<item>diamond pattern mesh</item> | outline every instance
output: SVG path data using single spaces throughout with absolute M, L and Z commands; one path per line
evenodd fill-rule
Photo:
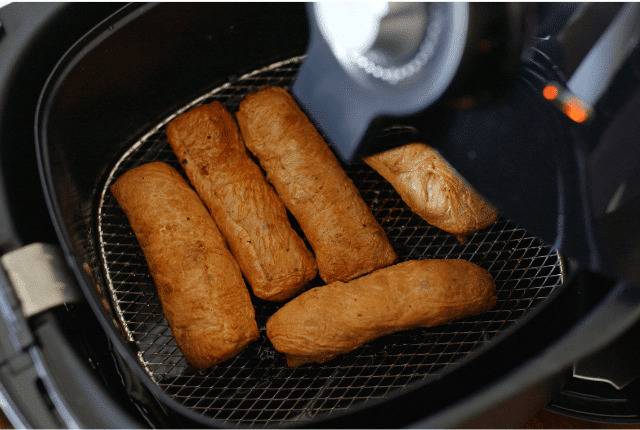
M 252 297 L 261 337 L 236 357 L 205 372 L 199 372 L 187 364 L 177 347 L 162 311 L 158 296 L 140 247 L 125 217 L 107 188 L 123 173 L 137 165 L 156 160 L 165 161 L 181 171 L 180 165 L 166 141 L 164 126 L 170 119 L 193 105 L 219 100 L 235 113 L 243 96 L 267 84 L 288 88 L 302 59 L 298 57 L 239 78 L 202 97 L 164 121 L 141 139 L 118 161 L 105 185 L 98 215 L 101 257 L 113 302 L 127 335 L 139 347 L 139 359 L 158 386 L 186 407 L 210 417 L 227 421 L 231 426 L 236 424 L 273 425 L 310 420 L 318 413 L 344 410 L 354 403 L 381 397 L 410 383 L 435 375 L 491 340 L 546 298 L 563 281 L 563 267 L 559 255 L 502 216 L 490 227 L 468 237 L 468 242 L 462 246 L 452 235 L 431 226 L 411 211 L 391 186 L 373 170 L 361 163 L 345 167 L 397 252 L 399 262 L 411 259 L 438 258 L 461 258 L 473 262 L 490 271 L 496 281 L 498 300 L 495 308 L 479 316 L 462 319 L 443 326 L 407 331 L 382 337 L 327 363 L 288 368 L 284 355 L 275 352 L 265 334 L 265 322 L 281 306 Z M 308 288 L 323 285 L 318 277 Z M 292 224 L 303 237 L 293 217 Z

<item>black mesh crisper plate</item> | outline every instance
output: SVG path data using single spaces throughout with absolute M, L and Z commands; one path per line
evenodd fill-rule
M 410 210 L 391 186 L 382 177 L 363 163 L 344 167 L 397 251 L 399 263 L 410 259 L 441 258 L 459 258 L 471 261 L 490 271 L 496 281 L 498 300 L 495 308 L 479 316 L 467 318 L 438 327 L 412 330 L 383 337 L 327 363 L 288 368 L 284 355 L 275 351 L 265 334 L 265 322 L 281 306 L 252 297 L 261 337 L 236 357 L 205 372 L 189 367 L 177 347 L 162 311 L 159 299 L 142 252 L 125 216 L 108 190 L 109 185 L 124 172 L 138 165 L 155 160 L 165 161 L 182 171 L 166 140 L 164 126 L 173 116 L 150 131 L 118 161 L 105 185 L 98 216 L 101 252 L 105 273 L 115 307 L 128 336 L 139 346 L 139 359 L 158 386 L 183 405 L 207 416 L 228 421 L 230 425 L 238 423 L 263 425 L 311 419 L 318 412 L 343 410 L 352 404 L 383 396 L 412 382 L 436 374 L 493 338 L 550 295 L 554 288 L 562 283 L 563 273 L 560 256 L 501 216 L 494 225 L 468 237 L 468 242 L 462 246 L 452 235 L 431 226 Z M 217 100 L 235 113 L 243 96 L 267 84 L 289 88 L 301 58 L 294 58 L 242 77 L 217 89 L 186 107 Z M 309 287 L 321 286 L 322 282 L 318 277 Z M 304 236 L 293 219 L 291 224 Z

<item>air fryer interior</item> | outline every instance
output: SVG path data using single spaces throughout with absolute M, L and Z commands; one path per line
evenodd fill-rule
M 181 171 L 180 164 L 167 142 L 164 127 L 170 116 L 133 145 L 116 164 L 105 183 L 98 211 L 98 228 L 101 260 L 115 310 L 128 338 L 137 345 L 141 362 L 154 381 L 175 399 L 197 411 L 218 419 L 254 424 L 277 424 L 288 421 L 312 418 L 316 413 L 345 409 L 353 403 L 384 396 L 391 390 L 403 388 L 410 382 L 436 375 L 481 345 L 490 341 L 544 299 L 563 281 L 561 258 L 536 239 L 502 217 L 491 227 L 472 235 L 463 246 L 451 235 L 432 227 L 410 210 L 387 182 L 362 162 L 344 167 L 389 237 L 401 261 L 428 258 L 462 258 L 476 263 L 490 271 L 497 283 L 499 301 L 494 309 L 482 315 L 461 320 L 439 327 L 400 333 L 380 339 L 328 363 L 289 369 L 282 354 L 276 352 L 264 334 L 266 321 L 281 306 L 252 297 L 262 337 L 234 359 L 205 372 L 199 372 L 188 366 L 178 349 L 162 312 L 159 300 L 142 253 L 124 215 L 108 189 L 121 174 L 138 165 L 157 160 L 168 162 Z M 241 77 L 236 81 L 222 86 L 193 102 L 198 104 L 218 100 L 234 112 L 245 95 L 267 84 L 288 88 L 302 59 L 292 58 Z M 318 277 L 309 287 L 324 285 Z M 384 138 L 393 139 L 396 133 L 390 132 Z M 303 234 L 292 219 L 299 234 Z
M 203 373 L 188 366 L 173 341 L 139 245 L 107 187 L 121 174 L 136 165 L 160 159 L 181 168 L 165 140 L 164 124 L 191 105 L 219 100 L 233 113 L 244 96 L 266 84 L 289 87 L 303 56 L 308 35 L 303 4 L 162 4 L 158 6 L 133 5 L 128 6 L 72 49 L 57 68 L 44 94 L 39 119 L 45 173 L 56 196 L 53 212 L 63 223 L 60 234 L 77 267 L 85 294 L 109 330 L 117 332 L 123 348 L 130 348 L 150 381 L 189 412 L 233 424 L 273 425 L 312 420 L 317 413 L 342 411 L 369 400 L 389 396 L 412 384 L 424 384 L 482 348 L 504 337 L 501 333 L 538 306 L 563 282 L 564 270 L 560 256 L 503 216 L 492 226 L 469 237 L 467 244 L 461 244 L 451 235 L 434 228 L 412 213 L 389 184 L 362 162 L 344 167 L 389 237 L 401 261 L 425 258 L 464 258 L 490 270 L 498 287 L 498 303 L 492 311 L 431 329 L 418 329 L 383 337 L 325 364 L 287 368 L 284 356 L 275 351 L 264 334 L 265 322 L 281 306 L 252 297 L 262 337 L 236 357 Z M 382 138 L 391 139 L 403 130 L 391 129 Z M 310 287 L 323 285 L 317 278 Z

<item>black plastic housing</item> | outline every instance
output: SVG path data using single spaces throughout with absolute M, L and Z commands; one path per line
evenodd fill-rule
M 60 308 L 25 322 L 8 279 L 0 272 L 2 292 L 2 340 L 9 339 L 18 325 L 24 333 L 15 355 L 2 357 L 1 382 L 23 424 L 35 427 L 62 427 L 70 424 L 64 417 L 74 409 L 56 411 L 47 396 L 79 396 L 94 400 L 74 412 L 75 422 L 84 427 L 227 427 L 228 423 L 207 420 L 186 410 L 159 390 L 139 365 L 134 350 L 127 343 L 110 309 L 105 308 L 104 285 L 98 262 L 89 255 L 95 240 L 96 191 L 111 161 L 160 118 L 210 88 L 260 66 L 303 53 L 307 42 L 307 25 L 302 4 L 93 4 L 11 5 L 0 10 L 0 140 L 0 212 L 1 253 L 34 241 L 59 242 L 87 301 L 65 310 Z M 309 427 L 430 427 L 471 426 L 516 427 L 545 405 L 567 375 L 571 363 L 603 347 L 638 319 L 639 288 L 602 276 L 578 271 L 572 268 L 567 284 L 534 313 L 521 319 L 522 324 L 512 328 L 502 341 L 429 384 L 417 385 L 386 401 L 355 408 L 343 416 L 318 417 Z M 29 376 L 42 407 L 20 403 L 18 380 L 7 365 L 26 354 Z M 37 135 L 44 195 L 38 177 L 34 139 L 34 127 Z M 21 24 L 21 37 L 14 39 L 14 24 Z M 38 96 L 44 87 L 40 105 L 36 108 Z M 47 81 L 59 58 L 61 62 Z

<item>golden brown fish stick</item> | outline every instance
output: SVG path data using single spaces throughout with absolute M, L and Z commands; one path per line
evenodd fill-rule
M 285 207 L 273 188 L 268 184 L 260 168 L 248 155 L 234 119 L 222 104 L 215 102 L 195 107 L 171 121 L 167 127 L 167 137 L 174 152 L 179 159 L 192 184 L 208 208 L 256 296 L 266 300 L 281 301 L 292 296 L 317 275 L 317 267 L 314 256 L 290 225 Z
M 374 217 L 358 191 L 318 132 L 290 95 L 284 89 L 277 87 L 266 87 L 260 91 L 250 94 L 242 101 L 237 117 L 246 146 L 256 156 L 285 205 L 295 217 L 314 250 L 320 275 L 327 284 L 337 280 L 346 281 L 391 264 L 395 261 L 396 255 L 383 230 Z
M 190 365 L 202 370 L 233 357 L 249 343 L 260 337 L 250 296 L 237 263 L 226 246 L 223 238 L 206 208 L 197 195 L 175 169 L 162 162 L 153 162 L 135 168 L 125 173 L 111 186 L 111 190 L 118 203 L 124 211 L 141 246 L 157 288 L 163 310 L 178 346 Z
M 414 328 L 435 326 L 469 316 L 480 314 L 492 308 L 496 304 L 495 285 L 489 272 L 470 262 L 453 260 L 419 260 L 409 261 L 385 268 L 347 283 L 337 282 L 310 290 L 293 299 L 274 314 L 267 323 L 267 335 L 276 350 L 286 354 L 289 367 L 311 362 L 324 363 L 340 354 L 348 352 L 378 337 L 395 332 Z
M 362 159 L 388 181 L 412 210 L 430 224 L 455 235 L 461 243 L 466 242 L 466 235 L 491 225 L 495 222 L 499 214 L 497 210 L 464 184 L 437 152 L 427 145 L 418 142 L 406 145 Z

